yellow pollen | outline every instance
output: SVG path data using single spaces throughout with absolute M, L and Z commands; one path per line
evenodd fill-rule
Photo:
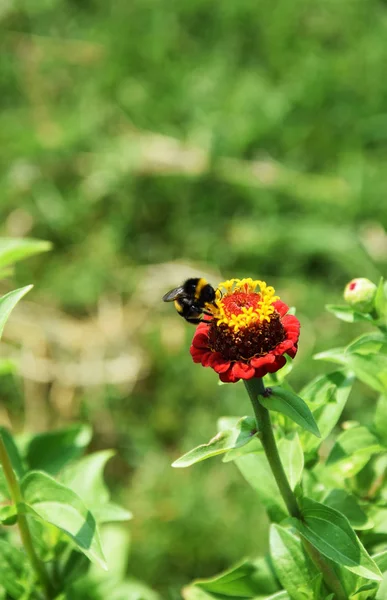
M 212 313 L 218 326 L 224 324 L 233 329 L 236 333 L 254 323 L 266 321 L 270 323 L 270 318 L 275 310 L 273 303 L 279 299 L 275 294 L 275 289 L 271 286 L 267 286 L 266 282 L 249 278 L 243 279 L 232 279 L 220 283 L 216 292 L 216 306 L 207 303 L 206 309 Z M 243 304 L 246 300 L 246 306 Z

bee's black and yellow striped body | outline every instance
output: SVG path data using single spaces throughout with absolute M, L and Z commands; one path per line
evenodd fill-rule
M 196 324 L 201 322 L 203 314 L 213 315 L 205 309 L 207 304 L 215 304 L 216 296 L 216 290 L 203 278 L 192 278 L 187 280 L 180 286 L 172 290 L 163 296 L 163 301 L 168 302 L 173 301 L 177 312 L 185 319 L 189 322 Z

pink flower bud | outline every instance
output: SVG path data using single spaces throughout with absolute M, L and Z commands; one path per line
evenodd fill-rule
M 355 278 L 348 283 L 344 292 L 344 298 L 346 302 L 356 310 L 363 313 L 368 313 L 372 311 L 377 288 L 376 284 L 365 278 Z

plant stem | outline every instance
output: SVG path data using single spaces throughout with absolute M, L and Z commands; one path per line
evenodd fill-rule
M 259 402 L 259 395 L 265 395 L 265 388 L 262 379 L 256 378 L 244 381 L 247 390 L 252 404 L 257 424 L 258 433 L 272 472 L 289 513 L 292 517 L 302 520 L 302 514 L 296 497 L 290 486 L 279 455 L 277 446 L 273 432 L 269 411 Z M 303 538 L 301 538 L 304 547 L 306 551 L 323 576 L 325 584 L 335 595 L 335 600 L 346 600 L 347 596 L 332 566 L 320 553 L 312 544 Z
M 12 501 L 15 505 L 17 513 L 17 522 L 19 529 L 20 535 L 24 548 L 32 566 L 36 573 L 45 591 L 46 597 L 49 600 L 52 596 L 51 585 L 43 562 L 40 560 L 35 551 L 31 534 L 26 516 L 19 512 L 19 507 L 23 500 L 20 486 L 15 474 L 1 432 L 0 434 L 0 460 L 8 486 Z

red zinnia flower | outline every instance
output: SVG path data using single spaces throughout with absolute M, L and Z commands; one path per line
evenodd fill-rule
M 289 307 L 275 295 L 274 288 L 261 281 L 249 279 L 233 279 L 222 283 L 218 286 L 225 289 L 223 295 L 220 288 L 217 292 L 216 306 L 208 304 L 205 309 L 213 314 L 213 318 L 203 321 L 197 327 L 190 350 L 194 362 L 213 368 L 223 382 L 236 382 L 242 379 L 260 378 L 269 373 L 274 373 L 286 364 L 285 353 L 292 357 L 296 356 L 300 324 L 295 316 L 286 314 Z

